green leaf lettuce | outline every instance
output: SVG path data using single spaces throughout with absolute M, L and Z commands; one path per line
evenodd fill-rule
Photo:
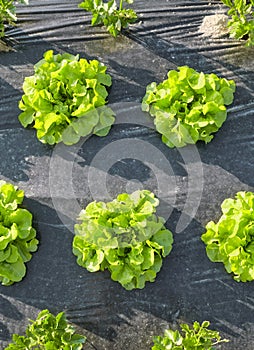
M 0 38 L 5 36 L 5 25 L 7 24 L 13 26 L 14 26 L 16 21 L 17 21 L 16 10 L 15 3 L 22 3 L 28 5 L 29 0 L 0 0 Z
M 162 265 L 162 258 L 166 257 L 172 249 L 173 237 L 171 232 L 165 228 L 163 218 L 157 216 L 155 212 L 159 202 L 150 191 L 145 190 L 141 191 L 137 191 L 131 194 L 124 193 L 119 195 L 111 202 L 106 203 L 102 202 L 91 202 L 80 214 L 79 219 L 81 223 L 75 225 L 75 236 L 73 242 L 73 252 L 77 257 L 77 263 L 91 272 L 108 269 L 113 280 L 119 282 L 125 289 L 144 288 L 146 281 L 153 282 Z
M 19 207 L 23 200 L 24 194 L 23 190 L 18 190 L 15 186 L 0 179 L 0 280 L 3 285 L 9 285 L 22 280 L 26 272 L 25 262 L 28 262 L 32 257 L 31 253 L 37 250 L 38 241 L 36 238 L 36 232 L 32 225 L 32 214 L 27 210 Z
M 201 325 L 199 322 L 195 321 L 191 327 L 187 324 L 180 324 L 181 331 L 174 331 L 170 329 L 165 330 L 164 336 L 154 336 L 154 344 L 151 350 L 164 350 L 168 349 L 173 350 L 213 350 L 217 344 L 224 342 L 228 342 L 228 339 L 221 339 L 219 332 L 208 329 L 210 322 L 205 320 Z
M 27 327 L 25 336 L 21 336 L 15 333 L 12 338 L 13 342 L 6 347 L 5 350 L 31 350 L 35 349 L 56 350 L 81 350 L 83 347 L 82 343 L 85 343 L 86 337 L 75 333 L 74 327 L 67 322 L 66 317 L 64 312 L 61 312 L 55 316 L 46 309 L 41 311 L 35 321 L 30 320 L 31 324 Z
M 210 260 L 214 262 L 222 262 L 224 265 L 227 272 L 232 274 L 235 280 L 244 282 L 254 280 L 254 193 L 250 192 L 238 192 L 234 199 L 229 198 L 224 200 L 221 206 L 222 210 L 222 215 L 217 223 L 209 222 L 206 226 L 206 232 L 202 235 L 202 239 L 206 246 L 206 251 Z
M 125 2 L 129 4 L 134 2 L 131 0 L 121 0 L 118 8 L 116 0 L 111 0 L 105 3 L 104 0 L 85 0 L 78 6 L 86 11 L 90 11 L 92 14 L 92 20 L 91 22 L 92 26 L 104 25 L 109 33 L 114 37 L 115 37 L 121 32 L 122 28 L 128 28 L 129 24 L 134 23 L 137 19 L 137 15 L 135 11 L 131 9 L 127 8 L 123 8 L 123 3 Z
M 53 145 L 62 141 L 68 145 L 78 142 L 81 137 L 93 134 L 100 136 L 105 136 L 109 131 L 111 126 L 114 122 L 114 113 L 110 108 L 105 106 L 108 93 L 107 89 L 111 84 L 111 77 L 106 72 L 106 66 L 96 60 L 86 61 L 88 60 L 66 53 L 54 55 L 52 49 L 44 53 L 44 58 L 34 65 L 34 75 L 25 78 L 23 85 L 24 94 L 19 104 L 19 108 L 23 111 L 19 116 L 19 120 L 24 127 L 31 126 L 37 130 L 37 137 L 41 142 Z
M 199 140 L 203 141 L 207 143 L 211 141 L 215 132 L 218 131 L 226 119 L 227 113 L 225 105 L 230 105 L 233 101 L 233 94 L 235 90 L 235 84 L 233 80 L 227 80 L 224 78 L 220 78 L 214 74 L 209 74 L 199 73 L 193 69 L 186 66 L 178 67 L 178 71 L 172 70 L 168 72 L 168 78 L 162 82 L 158 84 L 154 82 L 147 86 L 146 93 L 142 101 L 142 110 L 150 113 L 154 118 L 154 123 L 157 131 L 162 134 L 162 141 L 169 147 L 182 147 L 188 144 L 194 144 Z

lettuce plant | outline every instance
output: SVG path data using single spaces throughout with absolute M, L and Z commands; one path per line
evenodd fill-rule
M 106 66 L 96 60 L 89 61 L 67 53 L 54 55 L 52 49 L 44 53 L 44 58 L 37 63 L 34 67 L 35 75 L 25 78 L 23 85 L 24 94 L 19 104 L 19 108 L 23 111 L 19 116 L 19 120 L 24 127 L 31 125 L 37 130 L 37 137 L 42 143 L 54 144 L 62 141 L 68 145 L 78 142 L 81 136 L 85 136 L 93 134 L 100 136 L 105 136 L 109 131 L 114 120 L 113 113 L 111 109 L 104 106 L 108 95 L 106 88 L 111 85 L 111 79 L 110 75 L 106 74 Z
M 233 101 L 233 94 L 235 90 L 235 85 L 234 81 L 221 78 L 214 74 L 209 74 L 199 73 L 193 69 L 186 66 L 178 67 L 178 71 L 172 70 L 168 72 L 168 78 L 158 85 L 154 82 L 148 85 L 142 103 L 142 110 L 150 113 L 154 118 L 154 123 L 158 132 L 162 134 L 162 140 L 168 147 L 182 147 L 188 144 L 195 144 L 199 139 L 207 143 L 211 141 L 215 132 L 219 130 L 223 123 L 226 119 L 227 113 L 225 105 L 230 105 Z
M 230 17 L 228 24 L 230 35 L 230 37 L 238 39 L 242 39 L 247 38 L 246 45 L 250 46 L 254 45 L 254 13 L 253 8 L 254 4 L 254 0 L 221 0 L 225 5 L 229 7 L 228 14 Z
M 35 321 L 30 320 L 31 324 L 27 327 L 25 336 L 21 336 L 15 333 L 12 338 L 13 342 L 6 347 L 5 350 L 33 350 L 37 349 L 50 350 L 81 350 L 86 339 L 86 337 L 75 333 L 74 327 L 69 324 L 66 319 L 64 312 L 60 312 L 56 317 L 47 310 L 42 310 Z
M 209 222 L 206 226 L 206 232 L 202 235 L 202 239 L 206 246 L 206 251 L 210 260 L 214 262 L 222 262 L 224 265 L 227 272 L 233 274 L 235 280 L 244 282 L 254 280 L 254 193 L 250 192 L 238 192 L 234 199 L 229 198 L 224 200 L 221 205 L 222 215 L 217 223 Z
M 37 250 L 38 241 L 36 238 L 36 232 L 34 228 L 32 228 L 32 214 L 27 210 L 19 207 L 23 200 L 24 192 L 11 184 L 5 182 L 1 179 L 0 184 L 0 280 L 3 285 L 9 285 L 22 280 L 26 272 L 25 262 L 28 262 L 32 257 L 31 253 Z
M 5 24 L 12 25 L 12 27 L 15 23 L 17 19 L 16 14 L 16 8 L 14 4 L 18 2 L 21 3 L 28 5 L 28 0 L 16 0 L 18 1 L 10 0 L 0 0 L 0 38 L 5 36 Z
M 91 202 L 80 214 L 79 219 L 81 223 L 75 225 L 75 236 L 73 242 L 73 252 L 77 257 L 77 263 L 91 272 L 108 269 L 111 273 L 111 277 L 114 281 L 118 281 L 125 289 L 130 290 L 136 288 L 144 288 L 146 281 L 153 282 L 162 265 L 162 258 L 167 256 L 170 252 L 172 248 L 173 238 L 171 232 L 165 228 L 163 218 L 157 216 L 155 212 L 159 202 L 149 190 L 143 190 L 128 194 L 126 193 L 120 194 L 112 201 L 107 203 L 101 202 Z
M 134 23 L 137 19 L 137 15 L 134 10 L 130 9 L 123 8 L 123 3 L 125 2 L 129 4 L 133 3 L 133 0 L 120 0 L 119 8 L 115 0 L 111 0 L 105 3 L 104 0 L 85 0 L 78 6 L 81 8 L 92 13 L 92 19 L 91 23 L 93 26 L 100 25 L 104 25 L 110 34 L 115 37 L 121 32 L 122 28 L 128 28 L 129 24 Z
M 204 321 L 201 325 L 199 322 L 195 321 L 192 327 L 186 324 L 180 324 L 181 332 L 177 331 L 179 330 L 174 331 L 169 329 L 165 331 L 164 336 L 158 336 L 154 337 L 154 345 L 151 350 L 164 350 L 168 349 L 173 350 L 211 350 L 215 349 L 215 346 L 223 342 L 228 342 L 228 339 L 221 339 L 219 332 L 208 329 L 209 325 L 210 325 L 209 321 Z

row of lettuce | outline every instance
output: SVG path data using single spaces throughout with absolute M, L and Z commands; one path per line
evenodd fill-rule
M 130 194 L 121 194 L 111 203 L 91 203 L 80 215 L 81 224 L 75 226 L 76 236 L 73 243 L 74 254 L 78 256 L 78 263 L 91 271 L 109 269 L 113 280 L 118 280 L 126 289 L 143 288 L 146 281 L 153 281 L 162 264 L 162 258 L 168 255 L 172 248 L 173 236 L 164 226 L 164 219 L 157 217 L 155 213 L 158 201 L 151 192 L 143 190 Z M 53 145 L 62 141 L 67 145 L 75 144 L 83 137 L 93 134 L 102 137 L 108 134 L 115 119 L 114 113 L 110 107 L 106 106 L 108 94 L 107 88 L 111 86 L 112 81 L 105 65 L 96 60 L 89 61 L 67 53 L 55 54 L 50 50 L 44 53 L 44 57 L 34 67 L 34 75 L 25 78 L 23 85 L 24 93 L 18 107 L 23 111 L 18 118 L 24 127 L 30 126 L 36 129 L 38 138 L 41 142 Z M 226 120 L 227 114 L 226 106 L 233 102 L 235 87 L 235 81 L 219 77 L 215 74 L 200 73 L 187 66 L 183 66 L 168 72 L 167 79 L 158 84 L 154 82 L 148 85 L 140 107 L 145 112 L 149 112 L 154 119 L 155 128 L 162 136 L 162 141 L 169 147 L 181 147 L 201 141 L 208 143 Z M 234 200 L 227 200 L 222 204 L 223 216 L 217 224 L 211 223 L 207 225 L 207 233 L 201 237 L 207 245 L 207 254 L 212 261 L 223 261 L 228 272 L 233 272 L 236 280 L 247 281 L 253 279 L 251 238 L 253 228 L 251 223 L 252 193 L 239 192 Z M 17 207 L 22 203 L 24 193 L 10 184 L 2 183 L 1 188 L 2 207 L 1 212 L 2 230 L 0 240 L 0 261 L 3 265 L 0 277 L 4 286 L 21 280 L 25 273 L 24 262 L 31 260 L 31 253 L 37 249 L 38 242 L 35 237 L 35 232 L 31 225 L 32 215 L 26 210 Z M 222 226 L 234 228 L 233 234 L 229 234 L 232 229 L 226 229 L 223 236 Z M 244 211 L 244 202 L 249 204 L 248 210 Z M 239 222 L 237 208 L 243 216 Z M 12 266 L 8 272 L 8 263 Z M 17 240 L 17 245 L 12 244 Z M 240 263 L 243 259 L 246 263 Z
M 147 281 L 153 282 L 161 268 L 163 259 L 171 253 L 173 242 L 173 233 L 165 227 L 165 220 L 156 214 L 156 208 L 160 202 L 151 191 L 145 190 L 138 190 L 131 194 L 123 193 L 110 202 L 92 202 L 79 213 L 78 222 L 74 227 L 73 252 L 77 259 L 78 264 L 91 272 L 109 270 L 112 280 L 117 281 L 127 290 L 144 288 Z M 202 234 L 201 239 L 206 245 L 206 251 L 210 261 L 223 263 L 227 272 L 231 274 L 236 281 L 253 281 L 254 275 L 254 194 L 250 192 L 238 192 L 234 199 L 229 198 L 224 200 L 221 206 L 222 210 L 222 215 L 217 223 L 210 221 L 206 226 L 206 232 Z M 25 193 L 11 184 L 1 180 L 0 185 L 0 280 L 3 285 L 7 286 L 22 280 L 26 273 L 25 263 L 31 260 L 33 252 L 37 250 L 39 242 L 36 238 L 36 232 L 32 225 L 32 214 L 26 209 L 20 207 Z
M 27 326 L 25 335 L 13 334 L 12 341 L 4 350 L 30 350 L 34 349 L 57 350 L 82 350 L 87 340 L 85 336 L 76 333 L 74 328 L 67 320 L 65 313 L 61 312 L 55 316 L 46 309 L 39 313 L 36 320 L 30 320 L 30 324 Z M 180 325 L 181 330 L 175 330 L 167 329 L 163 336 L 154 336 L 153 339 L 154 344 L 151 349 L 154 350 L 163 350 L 167 349 L 176 350 L 192 350 L 196 349 L 211 350 L 217 345 L 229 341 L 226 339 L 222 339 L 219 332 L 209 329 L 208 328 L 210 324 L 207 320 L 200 324 L 196 320 L 192 326 L 185 324 Z
M 173 243 L 173 233 L 166 228 L 164 219 L 156 215 L 156 208 L 160 202 L 149 190 L 140 190 L 131 194 L 123 193 L 110 202 L 92 202 L 79 213 L 78 222 L 75 226 L 75 235 L 73 241 L 73 253 L 77 258 L 77 263 L 91 272 L 108 269 L 113 280 L 119 282 L 125 289 L 144 288 L 147 281 L 153 282 L 162 265 L 162 261 L 171 251 Z M 222 215 L 217 223 L 212 221 L 207 224 L 206 231 L 201 237 L 206 245 L 207 254 L 211 261 L 223 262 L 227 272 L 232 274 L 235 280 L 244 282 L 254 280 L 254 192 L 237 192 L 235 199 L 226 199 L 221 205 Z M 36 232 L 32 225 L 32 215 L 28 210 L 21 207 L 24 195 L 23 191 L 8 183 L 0 181 L 0 279 L 3 285 L 10 285 L 21 280 L 25 276 L 26 270 L 25 263 L 31 259 L 32 253 L 36 251 L 39 243 L 36 237 Z M 5 349 L 33 349 L 35 345 L 50 350 L 69 349 L 82 349 L 85 337 L 75 334 L 72 326 L 67 325 L 64 313 L 54 316 L 44 309 L 39 315 L 37 320 L 29 326 L 26 332 L 26 336 L 13 335 L 13 342 Z M 201 348 L 214 350 L 214 346 L 227 340 L 222 340 L 218 332 L 207 329 L 210 323 L 206 321 L 201 325 L 196 321 L 191 328 L 185 324 L 181 325 L 181 333 L 177 330 L 166 330 L 164 336 L 155 336 L 152 350 L 175 349 L 189 350 Z
M 130 194 L 124 193 L 111 202 L 92 202 L 80 213 L 73 241 L 73 252 L 77 259 L 77 263 L 91 272 L 108 269 L 112 279 L 119 282 L 125 289 L 144 288 L 146 281 L 153 282 L 161 268 L 163 259 L 171 252 L 173 241 L 173 233 L 166 228 L 164 219 L 155 215 L 159 201 L 150 191 L 144 190 Z M 70 145 L 78 142 L 80 138 L 88 135 L 107 136 L 115 119 L 114 111 L 106 105 L 108 93 L 107 89 L 112 83 L 110 75 L 106 73 L 106 67 L 97 60 L 88 61 L 67 53 L 55 55 L 51 50 L 44 53 L 44 58 L 34 66 L 34 76 L 26 77 L 23 86 L 24 94 L 19 104 L 22 113 L 18 117 L 24 127 L 31 126 L 37 130 L 37 137 L 41 142 L 53 145 L 60 142 Z M 167 79 L 158 84 L 154 82 L 148 85 L 141 107 L 144 112 L 149 112 L 154 119 L 156 130 L 162 134 L 162 141 L 169 147 L 182 147 L 188 144 L 193 144 L 200 140 L 207 143 L 211 141 L 215 132 L 219 129 L 226 119 L 227 113 L 226 106 L 232 103 L 235 90 L 235 82 L 212 74 L 199 73 L 186 66 L 168 72 Z M 254 194 L 250 192 L 238 192 L 235 199 L 226 199 L 222 205 L 223 214 L 218 223 L 211 222 L 206 225 L 207 231 L 201 236 L 206 245 L 207 254 L 211 261 L 223 262 L 227 271 L 232 274 L 237 281 L 250 281 L 254 279 L 254 245 L 253 241 L 254 227 L 253 220 Z M 38 247 L 36 232 L 32 225 L 32 214 L 21 206 L 25 193 L 11 184 L 0 181 L 0 280 L 3 285 L 10 285 L 23 279 L 26 273 L 25 263 L 29 261 Z M 216 332 L 207 330 L 208 323 L 201 324 L 195 323 L 192 328 L 183 324 L 182 332 L 167 330 L 163 337 L 155 337 L 153 349 L 193 349 L 194 345 L 209 349 L 222 341 Z M 37 345 L 37 338 L 14 335 L 14 343 L 9 345 L 9 349 L 28 349 Z M 60 337 L 62 341 L 77 342 L 69 348 L 80 349 L 85 339 L 67 332 Z M 50 339 L 47 345 L 49 349 L 61 349 L 61 345 L 54 345 L 54 340 Z M 43 314 L 40 324 L 53 315 Z
M 107 73 L 107 67 L 97 60 L 88 60 L 67 53 L 55 54 L 50 50 L 44 53 L 44 58 L 34 65 L 34 75 L 25 78 L 23 86 L 24 95 L 18 105 L 22 112 L 19 116 L 19 120 L 24 127 L 30 126 L 36 129 L 38 139 L 42 142 L 52 145 L 61 142 L 67 145 L 76 144 L 82 137 L 90 135 L 107 136 L 115 120 L 115 112 L 107 105 L 108 89 L 112 84 L 111 76 Z M 235 81 L 218 77 L 215 73 L 207 74 L 199 72 L 187 66 L 182 66 L 168 72 L 167 79 L 158 84 L 154 82 L 148 85 L 140 107 L 145 112 L 149 112 L 153 118 L 156 130 L 162 135 L 162 141 L 169 147 L 182 147 L 188 144 L 194 144 L 198 141 L 210 142 L 215 134 L 226 120 L 227 114 L 226 106 L 233 102 L 235 87 Z
M 78 264 L 91 272 L 107 269 L 111 274 L 111 278 L 119 283 L 126 289 L 144 288 L 146 282 L 153 282 L 161 268 L 163 259 L 171 252 L 173 244 L 173 233 L 166 228 L 164 219 L 155 214 L 159 201 L 150 191 L 144 190 L 130 194 L 124 193 L 111 202 L 91 202 L 80 214 L 75 229 L 72 249 Z M 26 78 L 23 85 L 24 94 L 19 104 L 21 111 L 19 119 L 24 127 L 31 126 L 36 129 L 38 138 L 41 142 L 53 145 L 60 142 L 70 145 L 78 142 L 80 138 L 89 135 L 106 136 L 115 120 L 115 114 L 111 108 L 107 106 L 108 89 L 112 83 L 110 75 L 106 73 L 107 68 L 96 60 L 89 61 L 67 53 L 54 55 L 53 51 L 46 51 L 43 59 L 34 66 L 34 75 Z M 212 74 L 200 73 L 189 67 L 184 66 L 168 72 L 167 79 L 158 84 L 154 82 L 148 85 L 141 107 L 144 112 L 149 112 L 154 119 L 155 128 L 162 136 L 162 141 L 169 147 L 181 147 L 201 141 L 209 143 L 226 119 L 227 113 L 226 106 L 232 103 L 235 90 L 235 82 Z M 250 192 L 238 192 L 234 199 L 226 199 L 221 205 L 222 215 L 217 223 L 212 221 L 207 224 L 206 231 L 201 237 L 206 246 L 207 255 L 211 261 L 223 263 L 227 272 L 237 281 L 245 282 L 254 280 L 254 194 Z M 32 215 L 28 210 L 21 207 L 25 192 L 10 184 L 0 180 L 0 281 L 6 286 L 22 280 L 26 273 L 25 263 L 31 259 L 39 244 L 32 223 Z M 61 349 L 81 349 L 86 340 L 84 336 L 76 334 L 73 327 L 69 325 L 63 312 L 54 316 L 44 309 L 26 330 L 26 336 L 13 335 L 13 342 L 5 349 L 31 349 L 36 347 L 54 350 Z M 188 350 L 198 348 L 208 350 L 225 340 L 220 337 L 218 332 L 209 330 L 209 322 L 205 321 L 201 324 L 195 322 L 192 327 L 185 324 L 181 325 L 181 331 L 166 330 L 164 336 L 154 337 L 153 350 L 174 349 Z M 101 0 L 85 0 L 79 6 L 93 13 L 92 25 L 104 24 L 113 36 L 118 35 L 121 30 L 137 19 L 136 13 L 132 10 L 123 8 L 123 0 L 118 7 L 115 1 L 105 3 Z M 229 13 L 232 17 L 229 27 L 235 31 L 234 37 L 243 38 L 242 32 L 248 36 L 248 43 L 253 42 L 254 24 L 248 16 L 253 15 L 252 2 L 223 0 L 225 4 L 231 8 Z M 0 33 L 4 36 L 4 23 L 13 24 L 16 19 L 14 2 L 3 0 L 0 4 Z M 26 0 L 19 1 L 28 4 Z
M 132 4 L 135 0 L 119 0 L 119 6 L 116 0 L 112 0 L 108 1 L 104 0 L 84 0 L 78 6 L 86 11 L 91 12 L 92 16 L 91 25 L 94 26 L 103 25 L 110 34 L 115 37 L 118 36 L 121 31 L 137 21 L 138 17 L 137 13 L 133 9 L 127 8 L 123 5 Z M 246 45 L 250 46 L 254 45 L 254 11 L 253 13 L 254 0 L 219 0 L 228 7 L 228 18 L 227 25 L 229 34 L 231 38 L 246 40 Z M 17 2 L 28 5 L 29 0 L 0 0 L 0 38 L 5 35 L 5 25 L 7 24 L 13 26 L 17 20 L 15 3 Z

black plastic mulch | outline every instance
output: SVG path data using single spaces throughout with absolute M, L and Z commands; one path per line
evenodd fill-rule
M 1 178 L 16 184 L 25 191 L 26 197 L 24 204 L 34 215 L 34 222 L 40 241 L 39 249 L 27 265 L 27 274 L 23 281 L 7 288 L 0 285 L 0 349 L 4 348 L 10 341 L 12 333 L 24 331 L 29 318 L 35 318 L 39 310 L 46 308 L 55 313 L 65 310 L 69 320 L 78 326 L 80 331 L 88 337 L 87 349 L 150 349 L 153 335 L 162 334 L 166 327 L 176 327 L 177 323 L 210 320 L 212 326 L 232 341 L 224 345 L 220 349 L 254 350 L 254 299 L 253 282 L 237 283 L 226 273 L 222 264 L 211 263 L 206 256 L 205 247 L 200 238 L 206 222 L 220 218 L 220 202 L 242 190 L 254 190 L 253 156 L 254 146 L 253 126 L 254 90 L 254 49 L 226 37 L 219 39 L 206 38 L 198 31 L 204 16 L 226 12 L 219 1 L 150 0 L 144 1 L 136 0 L 133 6 L 141 20 L 116 39 L 110 37 L 103 29 L 90 27 L 90 15 L 77 7 L 79 1 L 55 0 L 30 0 L 30 6 L 18 6 L 18 27 L 7 31 L 6 38 L 14 50 L 0 53 L 0 134 Z M 111 281 L 108 272 L 90 273 L 78 266 L 71 251 L 73 223 L 81 207 L 96 199 L 108 199 L 126 190 L 130 191 L 136 188 L 146 188 L 155 192 L 161 201 L 159 213 L 167 218 L 167 227 L 174 232 L 174 246 L 155 282 L 147 284 L 143 290 L 125 291 L 118 283 Z M 66 51 L 88 59 L 95 58 L 106 64 L 113 80 L 109 96 L 109 104 L 117 112 L 116 123 L 106 138 L 91 137 L 81 141 L 77 147 L 49 146 L 38 142 L 34 130 L 23 129 L 17 119 L 24 77 L 33 74 L 33 66 L 49 48 L 61 53 Z M 148 116 L 140 112 L 140 104 L 147 84 L 165 79 L 167 71 L 185 64 L 205 73 L 214 72 L 219 75 L 236 81 L 237 87 L 234 103 L 230 106 L 227 120 L 212 142 L 182 149 L 169 149 L 162 143 Z

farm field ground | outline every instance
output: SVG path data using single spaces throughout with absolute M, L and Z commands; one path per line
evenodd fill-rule
M 91 15 L 77 7 L 79 0 L 30 0 L 30 6 L 17 6 L 18 26 L 6 31 L 6 41 L 12 49 L 8 52 L 0 51 L 0 178 L 15 184 L 25 191 L 24 206 L 32 212 L 40 246 L 27 266 L 27 274 L 22 281 L 8 287 L 0 286 L 0 350 L 10 342 L 12 334 L 23 332 L 29 319 L 35 319 L 39 311 L 46 308 L 55 313 L 65 310 L 69 320 L 75 324 L 80 333 L 87 336 L 88 342 L 84 348 L 102 350 L 147 350 L 151 348 L 153 336 L 163 334 L 165 328 L 176 327 L 178 323 L 209 320 L 212 328 L 217 330 L 231 342 L 220 346 L 221 350 L 254 350 L 254 295 L 253 282 L 238 283 L 226 272 L 222 264 L 210 262 L 206 255 L 205 246 L 200 238 L 208 221 L 221 217 L 220 204 L 225 198 L 233 197 L 237 191 L 254 191 L 254 125 L 254 49 L 227 37 L 217 38 L 205 37 L 199 30 L 205 16 L 225 13 L 220 1 L 190 0 L 136 0 L 132 7 L 138 12 L 139 20 L 115 39 L 109 36 L 104 29 L 90 26 Z M 113 198 L 119 193 L 140 188 L 148 189 L 154 192 L 160 200 L 159 214 L 167 219 L 166 225 L 174 234 L 173 250 L 166 259 L 154 283 L 147 283 L 144 289 L 127 291 L 111 280 L 108 272 L 89 273 L 78 265 L 72 251 L 73 225 L 80 209 L 93 200 Z M 116 123 L 106 137 L 90 137 L 73 146 L 58 145 L 54 147 L 40 143 L 33 129 L 23 129 L 18 120 L 19 110 L 18 103 L 22 95 L 22 85 L 25 77 L 33 74 L 33 65 L 41 59 L 44 52 L 52 49 L 56 53 L 68 52 L 89 59 L 97 59 L 106 65 L 113 82 L 109 92 L 109 105 L 116 113 Z M 233 104 L 229 106 L 227 119 L 210 144 L 199 143 L 180 149 L 171 149 L 163 144 L 148 114 L 141 112 L 140 104 L 148 84 L 165 80 L 168 70 L 187 65 L 197 70 L 235 80 L 237 86 Z

